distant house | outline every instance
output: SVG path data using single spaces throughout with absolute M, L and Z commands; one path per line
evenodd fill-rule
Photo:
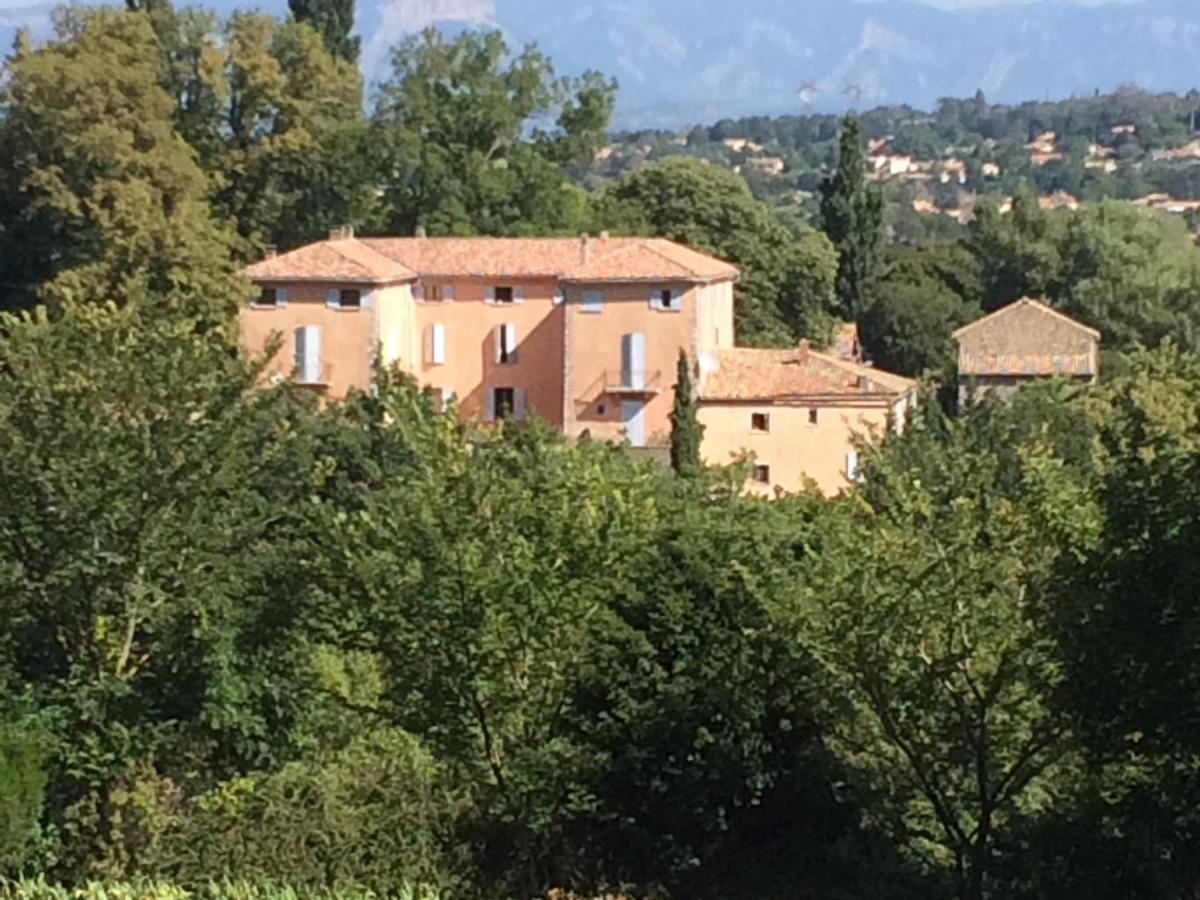
M 793 349 L 722 348 L 701 362 L 698 420 L 705 427 L 702 452 L 708 464 L 725 464 L 745 453 L 753 456 L 750 491 L 770 497 L 776 490 L 799 491 L 811 482 L 827 496 L 848 488 L 858 479 L 858 453 L 855 439 L 883 435 L 889 428 L 902 429 L 910 408 L 916 403 L 916 382 L 842 357 L 857 353 L 857 344 L 844 346 L 851 335 L 848 329 L 839 333 L 839 344 L 832 353 L 813 351 L 806 342 Z
M 1064 377 L 1083 382 L 1093 382 L 1098 375 L 1100 333 L 1035 300 L 1023 298 L 956 331 L 954 337 L 959 346 L 958 367 L 959 403 L 963 405 L 971 394 L 992 392 L 1008 394 L 1024 383 L 1044 378 Z

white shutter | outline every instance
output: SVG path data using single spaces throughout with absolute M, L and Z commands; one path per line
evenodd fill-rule
M 644 388 L 645 368 L 645 335 L 641 333 L 632 333 L 621 336 L 621 358 L 622 362 L 621 381 L 621 386 L 636 389 Z
M 681 309 L 682 292 L 676 289 L 671 291 L 671 309 L 676 310 Z
M 374 308 L 375 298 L 374 292 L 369 292 L 362 294 L 360 304 L 362 309 L 369 310 Z
M 496 417 L 495 400 L 495 393 L 493 389 L 489 388 L 484 388 L 485 400 L 484 421 L 488 423 L 494 422 Z
M 603 293 L 599 291 L 584 291 L 582 299 L 582 309 L 586 312 L 601 312 L 603 307 Z
M 522 303 L 525 299 L 525 292 L 524 288 L 519 286 L 513 288 L 513 297 L 514 303 Z
M 562 305 L 565 300 L 565 293 L 562 288 L 557 288 L 554 293 L 552 300 L 552 305 L 557 306 Z
M 280 308 L 285 308 L 288 303 L 288 292 L 286 288 L 279 288 L 276 292 L 276 305 Z
M 443 292 L 442 294 L 443 302 L 453 302 L 455 299 L 454 288 L 452 284 L 447 284 L 443 286 Z
M 504 335 L 503 333 L 504 325 L 496 325 L 493 330 L 494 357 L 494 361 L 497 365 L 501 364 Z
M 340 308 L 340 291 L 333 289 L 327 290 L 326 305 L 330 308 Z
M 661 310 L 661 290 L 656 289 L 651 291 L 649 303 L 651 310 Z
M 513 414 L 515 421 L 524 421 L 526 417 L 526 391 L 522 388 L 518 388 L 514 390 Z
M 485 303 L 494 304 L 496 299 L 495 287 L 487 287 L 485 290 Z
M 321 337 L 321 327 L 313 325 L 305 326 L 306 335 L 305 340 L 305 381 L 314 385 L 322 382 Z
M 507 353 L 509 363 L 517 363 L 517 334 L 516 325 L 512 323 L 508 323 L 503 326 L 503 331 L 504 347 Z
M 441 365 L 445 363 L 446 359 L 446 340 L 445 325 L 436 323 L 430 326 L 430 362 L 437 365 Z
M 859 464 L 858 451 L 849 451 L 846 456 L 846 474 L 848 479 L 853 482 L 858 480 L 859 472 L 858 473 Z

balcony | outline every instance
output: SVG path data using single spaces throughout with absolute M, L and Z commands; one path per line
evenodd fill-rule
M 306 372 L 304 367 L 298 365 L 293 371 L 293 383 L 302 386 L 316 388 L 325 388 L 331 383 L 333 367 L 331 363 L 319 363 Z
M 636 370 L 607 370 L 604 375 L 604 392 L 609 395 L 624 396 L 652 396 L 657 394 L 661 391 L 662 371 Z

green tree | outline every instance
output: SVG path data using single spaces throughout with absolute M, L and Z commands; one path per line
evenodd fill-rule
M 982 266 L 983 309 L 990 312 L 1025 296 L 1046 299 L 1060 268 L 1059 243 L 1062 217 L 1041 208 L 1039 198 L 1026 184 L 1022 184 L 1014 195 L 1011 215 L 1001 213 L 994 200 L 985 197 L 976 205 L 975 218 L 970 225 L 966 245 Z
M 307 24 L 320 34 L 329 53 L 351 64 L 357 64 L 360 50 L 360 39 L 352 34 L 355 18 L 355 0 L 289 0 L 288 7 L 296 21 Z
M 449 41 L 433 29 L 403 40 L 392 53 L 392 77 L 381 86 L 372 119 L 383 159 L 385 226 L 394 233 L 409 234 L 419 225 L 436 234 L 578 233 L 580 206 L 561 166 L 570 161 L 589 160 L 604 137 L 613 105 L 616 84 L 590 72 L 578 78 L 556 78 L 550 61 L 532 46 L 513 57 L 499 32 L 467 32 Z
M 866 458 L 864 486 L 829 511 L 805 584 L 806 601 L 792 609 L 797 630 L 817 658 L 829 745 L 868 797 L 867 815 L 933 874 L 948 873 L 957 897 L 969 900 L 992 896 L 991 879 L 1005 861 L 999 853 L 1020 823 L 1054 812 L 1055 785 L 1070 784 L 1076 759 L 1070 718 L 1053 702 L 1064 681 L 1059 651 L 1049 620 L 1057 600 L 1057 563 L 1085 550 L 1095 538 L 1100 523 L 1085 480 L 1063 464 L 1037 428 L 1023 441 L 1027 420 L 986 404 L 959 422 L 917 420 L 903 438 L 893 438 Z
M 797 239 L 765 204 L 755 200 L 744 180 L 734 173 L 690 158 L 676 157 L 637 170 L 609 188 L 599 202 L 597 215 L 601 222 L 615 229 L 664 236 L 735 263 L 742 271 L 735 289 L 735 325 L 740 345 L 789 345 L 811 328 L 819 331 L 811 337 L 824 341 L 833 321 L 830 288 L 835 258 L 827 240 L 811 231 Z
M 294 404 L 289 393 L 257 388 L 258 369 L 234 358 L 220 335 L 198 334 L 195 321 L 168 316 L 152 303 L 119 308 L 68 303 L 54 319 L 44 310 L 4 319 L 0 336 L 0 564 L 0 672 L 12 673 L 8 684 L 42 711 L 49 741 L 47 811 L 64 844 L 56 854 L 60 872 L 74 876 L 104 862 L 107 871 L 122 874 L 125 858 L 111 793 L 132 767 L 147 765 L 200 778 L 269 764 L 288 754 L 288 725 L 303 697 L 291 687 L 282 646 L 288 623 L 286 579 L 276 555 L 304 466 L 305 404 Z
M 77 299 L 133 301 L 150 296 L 213 322 L 224 322 L 236 297 L 227 235 L 214 222 L 207 205 L 207 182 L 186 144 L 173 130 L 171 100 L 159 85 L 158 41 L 146 15 L 109 9 L 71 9 L 57 14 L 57 39 L 36 48 L 22 44 L 0 72 L 0 106 L 7 111 L 0 124 L 0 166 L 16 195 L 0 229 L 0 284 L 8 284 L 9 306 L 27 306 L 37 297 L 55 301 Z
M 672 468 L 679 474 L 692 474 L 698 471 L 701 463 L 700 452 L 703 430 L 697 419 L 697 405 L 691 377 L 691 364 L 685 351 L 681 350 L 678 358 L 673 407 L 670 417 L 671 427 L 670 455 Z
M 882 254 L 884 239 L 882 198 L 877 188 L 868 182 L 861 127 L 857 119 L 848 116 L 842 123 L 837 170 L 821 187 L 821 220 L 825 231 L 836 247 L 839 255 L 837 290 L 842 316 L 855 320 L 866 308 L 870 283 L 876 272 Z

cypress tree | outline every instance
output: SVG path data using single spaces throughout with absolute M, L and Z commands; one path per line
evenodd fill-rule
M 837 291 L 843 317 L 855 321 L 866 307 L 868 286 L 880 263 L 884 242 L 882 198 L 878 189 L 867 181 L 867 170 L 860 123 L 849 116 L 843 122 L 837 171 L 822 185 L 821 213 L 824 229 L 839 252 Z
M 673 409 L 670 416 L 671 428 L 671 443 L 670 450 L 672 467 L 678 474 L 692 474 L 700 469 L 700 446 L 703 430 L 697 419 L 697 406 L 692 384 L 690 366 L 686 352 L 681 350 L 678 358 Z
M 289 10 L 297 21 L 308 24 L 321 35 L 330 54 L 357 65 L 360 47 L 360 38 L 351 35 L 355 18 L 355 0 L 288 0 Z

